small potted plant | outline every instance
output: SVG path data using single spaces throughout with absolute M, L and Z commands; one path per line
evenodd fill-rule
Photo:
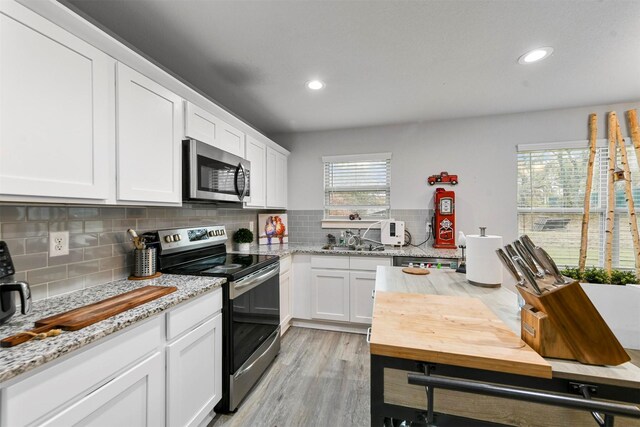
M 253 233 L 249 229 L 245 228 L 240 228 L 234 233 L 233 237 L 233 241 L 238 244 L 238 250 L 242 252 L 248 252 L 250 249 L 250 245 L 253 241 Z

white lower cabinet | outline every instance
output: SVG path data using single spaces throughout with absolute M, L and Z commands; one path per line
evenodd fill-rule
M 104 385 L 57 415 L 39 425 L 48 427 L 59 426 L 101 426 L 108 427 L 115 426 L 144 427 L 159 426 L 164 424 L 164 366 L 161 352 L 155 354 Z
M 167 426 L 191 426 L 198 425 L 221 398 L 222 388 L 222 349 L 220 344 L 222 331 L 222 314 L 216 316 L 167 346 Z
M 391 257 L 369 256 L 353 256 L 315 255 L 310 257 L 306 256 L 302 258 L 295 257 L 293 262 L 294 280 L 293 286 L 295 303 L 303 306 L 307 304 L 304 299 L 310 300 L 310 308 L 308 316 L 305 310 L 294 309 L 294 318 L 302 319 L 335 321 L 356 324 L 372 324 L 373 300 L 372 295 L 375 288 L 375 273 L 377 266 L 391 266 Z
M 313 269 L 311 273 L 311 306 L 313 319 L 319 319 L 348 322 L 350 320 L 349 309 L 349 299 L 350 295 L 349 282 L 349 271 L 339 270 L 335 270 Z
M 375 288 L 375 272 L 367 272 L 361 271 L 353 272 L 350 273 L 350 322 L 355 323 L 372 324 L 373 302 L 373 292 Z
M 291 272 L 292 257 L 288 256 L 280 260 L 280 278 L 279 276 L 280 284 L 280 319 L 281 335 L 284 334 L 289 327 L 292 317 L 292 305 Z
M 213 416 L 213 408 L 220 401 L 222 390 L 222 327 L 221 323 L 222 289 L 218 288 L 148 320 L 119 332 L 86 349 L 82 349 L 34 374 L 0 389 L 0 427 L 28 426 L 133 426 L 137 427 L 176 426 L 192 426 L 208 422 Z

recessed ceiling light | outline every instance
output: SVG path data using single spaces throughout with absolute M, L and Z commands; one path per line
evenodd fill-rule
M 319 80 L 311 80 L 306 83 L 307 88 L 311 89 L 312 90 L 319 90 L 325 87 L 325 83 Z
M 528 64 L 532 63 L 537 62 L 550 56 L 553 52 L 553 47 L 541 47 L 532 50 L 524 54 L 518 59 L 518 63 L 523 64 Z

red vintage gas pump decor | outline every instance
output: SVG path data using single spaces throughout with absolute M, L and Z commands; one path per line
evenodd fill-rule
M 434 239 L 433 247 L 444 249 L 456 249 L 455 238 L 455 195 L 454 191 L 448 191 L 441 188 L 436 188 L 434 196 L 434 205 L 435 209 L 432 224 L 432 231 Z

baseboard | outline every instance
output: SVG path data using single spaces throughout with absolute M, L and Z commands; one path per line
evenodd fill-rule
M 315 320 L 292 319 L 290 324 L 293 326 L 314 329 L 342 332 L 364 334 L 365 336 L 370 325 L 362 324 L 348 324 L 336 322 Z

